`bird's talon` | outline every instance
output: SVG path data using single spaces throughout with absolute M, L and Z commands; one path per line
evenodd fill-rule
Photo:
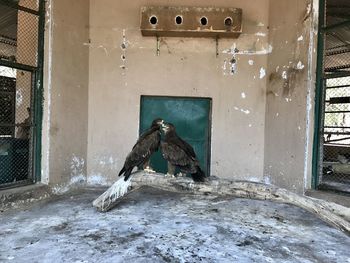
M 147 173 L 155 173 L 155 171 L 150 167 L 148 166 L 143 170 Z

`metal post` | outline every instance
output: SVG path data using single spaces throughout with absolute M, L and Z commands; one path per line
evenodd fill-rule
M 35 103 L 34 112 L 34 118 L 35 122 L 34 125 L 35 129 L 34 154 L 34 165 L 33 169 L 34 181 L 36 182 L 41 180 L 41 159 L 42 129 L 43 107 L 43 74 L 44 52 L 44 39 L 45 17 L 45 0 L 39 0 L 39 20 L 38 43 L 38 67 L 36 73 L 35 90 L 34 105 Z
M 313 148 L 312 171 L 312 188 L 316 189 L 319 183 L 319 177 L 320 149 L 320 143 L 321 121 L 322 108 L 323 86 L 323 68 L 324 46 L 324 34 L 321 29 L 323 28 L 325 20 L 325 0 L 319 0 L 319 21 L 318 25 L 317 54 L 317 65 L 316 80 L 315 103 L 315 122 L 314 135 Z

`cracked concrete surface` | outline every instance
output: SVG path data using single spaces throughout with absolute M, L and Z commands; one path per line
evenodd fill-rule
M 271 202 L 228 197 L 183 194 L 166 192 L 150 188 L 146 188 L 129 195 L 114 209 L 107 213 L 98 213 L 90 203 L 106 189 L 85 189 L 30 205 L 19 210 L 11 210 L 0 213 L 0 262 L 179 262 L 350 262 L 350 238 L 342 232 L 326 224 L 310 213 L 294 206 Z

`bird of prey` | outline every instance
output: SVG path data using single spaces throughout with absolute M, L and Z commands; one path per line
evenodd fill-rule
M 164 141 L 161 141 L 161 150 L 163 158 L 168 161 L 168 174 L 173 176 L 177 166 L 181 172 L 187 173 L 191 174 L 193 180 L 197 182 L 205 182 L 205 173 L 201 169 L 195 153 L 192 147 L 185 141 L 179 137 L 176 133 L 174 125 L 170 123 L 165 123 L 162 125 L 162 129 L 164 132 Z
M 124 174 L 124 181 L 127 181 L 134 167 L 137 167 L 142 165 L 145 170 L 149 165 L 149 160 L 152 154 L 158 150 L 160 144 L 161 134 L 161 127 L 164 121 L 158 117 L 152 122 L 151 127 L 142 134 L 139 138 L 136 143 L 133 147 L 132 150 L 127 156 L 123 167 L 119 173 L 119 177 Z

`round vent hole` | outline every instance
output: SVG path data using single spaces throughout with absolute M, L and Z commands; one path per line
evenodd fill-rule
M 206 17 L 202 17 L 200 20 L 201 25 L 205 26 L 206 25 L 208 24 L 208 19 Z
M 182 16 L 176 16 L 175 21 L 175 22 L 177 25 L 181 25 L 183 23 L 183 19 Z
M 225 26 L 232 26 L 233 22 L 233 21 L 231 17 L 227 17 L 224 21 Z
M 157 24 L 158 20 L 156 16 L 154 16 L 150 17 L 150 18 L 149 22 L 150 20 L 150 24 L 155 25 Z

